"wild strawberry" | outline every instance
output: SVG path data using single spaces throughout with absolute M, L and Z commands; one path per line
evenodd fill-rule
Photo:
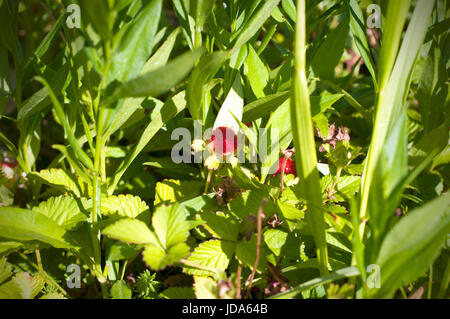
M 293 161 L 289 158 L 280 158 L 278 168 L 276 172 L 273 176 L 275 177 L 276 176 L 282 172 L 283 162 L 286 161 L 284 172 L 286 175 L 289 174 L 297 175 L 296 170 L 295 161 Z
M 228 155 L 232 153 L 236 150 L 237 146 L 237 135 L 234 130 L 228 127 L 217 127 L 212 133 L 210 141 L 214 143 L 214 150 L 217 154 L 222 155 Z

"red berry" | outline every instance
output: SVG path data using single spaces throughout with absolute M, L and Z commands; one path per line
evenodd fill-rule
M 278 169 L 274 175 L 273 175 L 274 177 L 281 173 L 283 165 L 284 160 L 286 160 L 285 168 L 284 173 L 287 174 L 292 174 L 296 176 L 297 175 L 296 170 L 295 162 L 288 158 L 280 158 L 279 163 Z
M 226 127 L 217 127 L 213 132 L 211 136 L 211 141 L 214 142 L 214 148 L 215 152 L 219 154 L 226 155 L 233 153 L 237 147 L 237 136 L 233 129 Z

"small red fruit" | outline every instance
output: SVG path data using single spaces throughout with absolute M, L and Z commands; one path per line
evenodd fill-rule
M 236 150 L 237 146 L 237 136 L 233 129 L 226 127 L 217 127 L 212 133 L 210 141 L 214 143 L 214 149 L 217 154 L 222 155 L 227 155 L 232 153 Z
M 286 161 L 284 172 L 286 175 L 289 174 L 297 175 L 296 170 L 295 161 L 293 161 L 289 158 L 280 158 L 279 163 L 278 169 L 274 175 L 273 175 L 274 177 L 281 173 L 282 172 L 283 162 Z

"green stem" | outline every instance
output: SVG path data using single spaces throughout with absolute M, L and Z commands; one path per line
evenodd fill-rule
M 447 260 L 447 263 L 444 274 L 441 281 L 438 297 L 439 299 L 443 299 L 445 296 L 446 291 L 447 291 L 450 280 L 450 260 Z
M 343 169 L 342 167 L 339 167 L 337 171 L 335 179 L 333 183 L 328 190 L 328 196 L 331 196 L 333 193 L 334 189 L 337 184 Z
M 430 266 L 429 275 L 428 289 L 427 294 L 427 299 L 431 299 L 432 293 L 433 274 L 433 265 Z
M 295 72 L 292 84 L 291 110 L 292 132 L 295 149 L 296 166 L 307 201 L 308 209 L 308 222 L 311 227 L 316 246 L 321 276 L 328 275 L 328 260 L 327 245 L 325 233 L 325 224 L 321 189 L 320 186 L 319 174 L 317 168 L 317 156 L 316 151 L 309 93 L 306 75 L 306 35 L 305 0 L 297 0 L 297 10 L 295 46 Z
M 204 190 L 205 195 L 207 192 L 208 194 L 209 187 L 212 177 L 213 171 L 215 170 L 211 169 L 208 173 L 206 182 Z

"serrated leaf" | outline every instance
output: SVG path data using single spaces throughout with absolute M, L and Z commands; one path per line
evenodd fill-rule
M 230 259 L 232 258 L 234 245 L 233 243 L 226 242 L 218 240 L 212 240 L 201 243 L 197 248 L 194 249 L 193 253 L 189 256 L 188 260 L 201 266 L 210 268 L 214 269 L 218 272 L 225 271 L 229 264 Z M 210 271 L 189 266 L 183 267 L 183 271 L 188 274 L 198 276 L 211 276 L 215 274 Z
M 32 172 L 31 175 L 36 177 L 44 183 L 62 191 L 63 192 L 72 192 L 75 196 L 80 197 L 83 192 L 80 188 L 77 182 L 75 177 L 68 174 L 65 170 L 61 169 L 52 168 L 50 169 L 45 169 L 38 172 Z
M 7 259 L 3 257 L 3 258 L 0 259 L 0 284 L 1 284 L 5 281 L 12 276 L 13 266 L 5 260 Z
M 215 236 L 221 239 L 233 242 L 236 241 L 239 233 L 239 228 L 238 223 L 236 219 L 229 215 L 222 214 L 213 212 L 209 212 L 201 214 L 201 218 L 206 222 L 206 228 Z
M 16 274 L 11 280 L 8 284 L 14 285 L 17 288 L 12 290 L 18 291 L 21 299 L 33 299 L 41 291 L 44 286 L 45 280 L 39 276 L 31 277 L 28 273 L 22 272 Z
M 119 220 L 103 229 L 102 233 L 107 236 L 115 239 L 130 243 L 139 244 L 147 244 L 151 243 L 157 245 L 159 244 L 155 236 L 145 223 L 139 220 L 129 218 L 119 219 Z
M 214 292 L 216 285 L 213 279 L 212 279 L 208 277 L 194 277 L 194 283 L 195 295 L 197 299 L 217 299 L 216 293 Z
M 148 205 L 139 197 L 128 194 L 126 195 L 121 194 L 117 196 L 109 196 L 101 199 L 101 211 L 103 215 L 108 215 L 116 213 L 120 216 L 126 217 L 135 218 L 139 215 L 149 211 Z
M 277 201 L 277 205 L 281 213 L 280 217 L 286 221 L 288 225 L 290 232 L 291 230 L 292 232 L 305 216 L 305 212 L 301 210 L 290 204 L 279 201 Z
M 143 254 L 143 258 L 146 264 L 150 266 L 153 270 L 158 270 L 162 269 L 179 261 L 179 260 L 188 256 L 190 252 L 189 246 L 183 242 L 174 245 L 167 249 L 167 251 L 158 246 L 154 245 L 146 245 Z
M 176 180 L 170 179 L 168 180 L 164 180 L 156 184 L 156 188 L 155 205 L 162 203 L 170 204 L 190 199 L 198 195 L 202 192 L 204 185 L 202 182 L 196 181 L 192 181 Z
M 65 296 L 60 293 L 54 292 L 46 294 L 45 295 L 39 298 L 40 299 L 68 299 Z
M 164 205 L 157 207 L 153 215 L 152 220 L 152 225 L 159 240 L 163 248 L 167 249 L 174 245 L 185 241 L 189 235 L 189 225 L 186 221 L 186 216 L 183 210 L 178 203 L 170 206 L 164 206 Z
M 49 198 L 46 202 L 42 202 L 37 206 L 32 208 L 32 210 L 44 215 L 48 217 L 54 221 L 60 226 L 67 229 L 72 229 L 80 222 L 86 221 L 88 217 L 88 213 L 84 210 L 87 205 L 87 199 L 83 198 L 77 199 L 69 196 L 65 196 L 61 195 L 61 196 Z

